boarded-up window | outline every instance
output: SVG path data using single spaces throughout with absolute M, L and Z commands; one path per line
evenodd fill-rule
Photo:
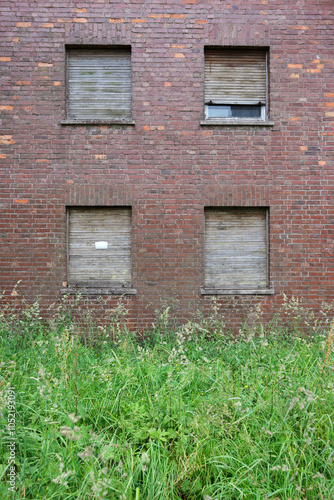
M 67 118 L 89 120 L 93 119 L 110 120 L 122 120 L 131 119 L 131 53 L 130 48 L 119 47 L 110 49 L 72 48 L 67 50 Z
M 69 208 L 68 213 L 68 285 L 73 286 L 104 286 L 127 287 L 131 286 L 131 209 L 120 207 L 106 208 Z
M 263 208 L 206 208 L 205 213 L 205 288 L 245 290 L 256 289 L 262 289 L 268 287 L 267 258 L 267 209 Z
M 267 50 L 260 48 L 205 48 L 205 101 L 207 118 L 241 118 L 264 119 L 266 113 L 267 91 Z

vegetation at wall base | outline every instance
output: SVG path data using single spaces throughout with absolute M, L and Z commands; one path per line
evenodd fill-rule
M 112 312 L 108 323 L 98 324 L 88 311 L 66 304 L 66 297 L 50 321 L 40 315 L 38 301 L 18 315 L 4 306 L 0 314 L 0 408 L 1 430 L 0 466 L 0 497 L 19 499 L 123 499 L 127 500 L 226 499 L 334 499 L 334 413 L 333 330 L 330 326 L 332 306 L 325 305 L 321 322 L 295 298 L 286 298 L 283 308 L 270 324 L 263 324 L 260 309 L 251 310 L 236 336 L 227 331 L 224 318 L 214 302 L 211 317 L 199 316 L 184 325 L 175 326 L 170 308 L 157 313 L 157 321 L 144 338 L 129 332 L 126 327 L 126 311 L 122 303 Z M 10 390 L 15 392 L 15 489 L 9 490 L 9 472 L 8 395 Z

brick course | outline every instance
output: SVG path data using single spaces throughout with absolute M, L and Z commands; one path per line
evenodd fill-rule
M 40 295 L 45 307 L 59 298 L 66 278 L 66 206 L 132 206 L 133 226 L 133 283 L 138 295 L 126 297 L 132 325 L 142 328 L 150 324 L 161 301 L 178 300 L 180 318 L 185 318 L 196 309 L 209 304 L 210 298 L 199 294 L 203 284 L 204 206 L 270 206 L 270 280 L 275 292 L 271 297 L 248 296 L 246 301 L 253 304 L 261 302 L 265 310 L 272 311 L 282 299 L 282 293 L 303 296 L 308 306 L 316 308 L 334 298 L 333 275 L 333 171 L 332 154 L 334 142 L 333 43 L 333 2 L 326 0 L 302 0 L 292 6 L 286 1 L 237 0 L 232 3 L 210 0 L 135 1 L 30 3 L 12 0 L 2 5 L 1 58 L 0 132 L 1 162 L 1 286 L 9 300 Z M 65 45 L 132 45 L 132 115 L 135 125 L 61 125 L 66 116 Z M 269 110 L 274 126 L 204 126 L 204 49 L 206 45 L 270 47 Z M 117 296 L 106 297 L 108 309 L 117 303 Z M 17 296 L 10 294 L 18 280 Z M 223 296 L 218 297 L 222 305 L 227 299 Z

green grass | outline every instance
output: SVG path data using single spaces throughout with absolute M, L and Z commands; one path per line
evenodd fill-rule
M 44 321 L 41 317 L 36 303 L 20 317 L 6 313 L 0 314 L 1 398 L 0 498 L 53 499 L 127 499 L 140 500 L 167 499 L 334 499 L 334 380 L 331 354 L 323 367 L 324 360 L 331 346 L 323 347 L 330 328 L 318 327 L 313 336 L 302 336 L 295 324 L 293 329 L 276 325 L 265 332 L 260 320 L 251 328 L 243 328 L 237 338 L 229 336 L 217 312 L 211 319 L 190 323 L 172 331 L 167 309 L 143 341 L 126 331 L 121 306 L 110 325 L 98 327 L 85 318 L 85 336 L 81 320 L 60 313 L 53 321 Z M 16 401 L 15 453 L 16 475 L 15 492 L 9 492 L 9 468 L 8 396 L 10 387 L 15 391 Z M 117 341 L 110 340 L 117 333 Z

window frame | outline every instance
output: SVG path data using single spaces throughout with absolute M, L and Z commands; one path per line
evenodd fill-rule
M 260 116 L 259 118 L 251 117 L 232 117 L 234 116 L 228 117 L 210 117 L 209 114 L 209 109 L 210 103 L 205 103 L 205 120 L 247 120 L 252 121 L 256 120 L 258 121 L 265 122 L 267 119 L 267 106 L 264 104 L 260 104 Z M 213 105 L 223 106 L 223 105 L 227 107 L 230 106 L 230 107 L 234 105 L 235 104 L 226 104 L 214 103 Z
M 65 54 L 65 120 L 61 120 L 61 125 L 114 125 L 135 125 L 135 121 L 133 119 L 133 80 L 132 76 L 133 72 L 132 61 L 132 46 L 127 44 L 117 45 L 71 45 L 73 44 L 64 46 Z M 73 118 L 69 117 L 68 103 L 69 95 L 69 59 L 71 50 L 84 50 L 82 51 L 96 50 L 115 51 L 124 49 L 129 51 L 130 59 L 130 85 L 131 89 L 130 106 L 130 113 L 131 117 L 120 118 L 108 118 L 94 117 L 90 118 L 80 117 Z
M 223 46 L 205 45 L 204 50 L 204 120 L 200 122 L 200 125 L 249 125 L 274 126 L 273 122 L 269 120 L 269 70 L 270 50 L 268 46 Z M 261 114 L 259 118 L 253 117 L 237 117 L 233 116 L 229 117 L 209 117 L 209 108 L 210 104 L 217 105 L 233 106 L 234 105 L 258 105 L 254 101 L 250 102 L 243 101 L 241 104 L 240 101 L 231 99 L 229 102 L 220 100 L 218 99 L 214 102 L 206 100 L 205 89 L 206 82 L 205 78 L 206 58 L 206 52 L 210 50 L 225 51 L 237 49 L 241 51 L 243 49 L 249 52 L 259 50 L 263 50 L 265 54 L 265 66 L 266 70 L 265 77 L 265 90 L 266 94 L 264 103 L 260 101 L 258 104 L 261 105 Z
M 274 294 L 274 290 L 270 282 L 270 237 L 269 233 L 270 229 L 270 208 L 267 206 L 205 206 L 203 214 L 204 229 L 203 246 L 203 274 L 202 281 L 204 285 L 200 289 L 201 295 L 270 295 Z M 206 286 L 205 282 L 206 280 L 206 260 L 207 256 L 206 251 L 206 229 L 207 219 L 206 214 L 208 210 L 217 210 L 234 211 L 232 210 L 246 211 L 252 209 L 259 209 L 265 211 L 265 244 L 266 258 L 265 266 L 266 280 L 266 285 L 264 286 L 244 288 L 235 286 L 233 287 L 224 286 L 214 287 Z

